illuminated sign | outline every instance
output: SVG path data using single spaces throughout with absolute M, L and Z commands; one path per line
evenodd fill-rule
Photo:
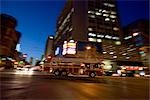
M 65 41 L 64 42 L 63 46 L 63 50 L 62 54 L 64 55 L 67 54 L 76 54 L 76 44 L 74 40 L 70 40 L 69 42 Z
M 55 51 L 55 55 L 58 55 L 60 50 L 60 48 L 58 46 Z

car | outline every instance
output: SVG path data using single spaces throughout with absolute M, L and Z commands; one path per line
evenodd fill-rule
M 39 66 L 34 66 L 29 69 L 31 71 L 42 71 L 41 67 Z

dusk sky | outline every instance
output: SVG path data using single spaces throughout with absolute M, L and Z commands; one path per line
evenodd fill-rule
M 22 34 L 20 41 L 21 47 L 21 52 L 28 54 L 28 58 L 31 57 L 37 58 L 40 59 L 42 54 L 44 54 L 46 40 L 48 36 L 49 35 L 53 35 L 55 34 L 56 26 L 56 21 L 61 11 L 64 6 L 65 2 L 64 0 L 17 0 L 1 0 L 1 7 L 0 9 L 1 13 L 9 14 L 10 15 L 16 18 L 18 22 L 17 31 L 21 32 Z M 149 19 L 149 0 L 119 0 L 118 4 L 119 16 L 121 21 L 121 25 L 124 26 L 138 19 Z

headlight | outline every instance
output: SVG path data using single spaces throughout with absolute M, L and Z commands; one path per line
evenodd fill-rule
M 142 77 L 143 76 L 145 75 L 145 71 L 144 73 L 143 71 L 139 73 Z
M 83 74 L 84 70 L 82 69 L 80 69 L 79 72 L 81 74 Z
M 51 74 L 53 71 L 53 69 L 51 67 L 49 71 Z

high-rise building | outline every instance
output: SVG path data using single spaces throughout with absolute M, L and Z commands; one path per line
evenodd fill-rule
M 66 55 L 69 54 L 73 54 L 82 57 L 86 55 L 86 47 L 90 45 L 91 47 L 95 47 L 99 53 L 98 54 L 98 55 L 105 65 L 106 67 L 110 68 L 114 66 L 117 66 L 117 61 L 126 61 L 130 60 L 128 56 L 126 56 L 124 52 L 119 52 L 124 50 L 121 49 L 126 49 L 126 46 L 122 44 L 122 31 L 119 24 L 119 20 L 118 15 L 116 1 L 114 0 L 80 0 L 82 1 L 74 0 L 69 0 L 66 4 L 59 17 L 58 16 L 56 34 L 54 41 L 54 50 L 58 52 L 56 54 Z M 131 57 L 133 61 L 137 61 L 139 59 L 133 59 L 136 57 Z
M 149 61 L 150 61 L 149 57 L 150 55 L 149 50 L 150 52 L 149 48 L 150 50 L 149 31 L 149 20 L 142 19 L 138 20 L 137 20 L 131 23 L 125 27 L 124 28 L 124 45 L 125 43 L 128 47 L 127 46 L 128 50 L 127 54 L 131 57 L 131 56 L 135 56 L 139 57 L 139 61 L 142 61 L 144 65 L 148 67 L 149 65 Z
M 112 62 L 110 60 L 118 59 L 119 55 L 117 47 L 121 45 L 121 32 L 118 17 L 117 9 L 115 0 L 89 0 L 82 0 L 80 1 L 72 0 L 67 2 L 62 12 L 57 21 L 57 28 L 54 45 L 55 45 L 55 51 L 57 47 L 58 48 L 63 52 L 63 46 L 65 42 L 64 41 L 70 42 L 68 41 L 73 40 L 78 43 L 75 47 L 80 48 L 75 50 L 77 50 L 76 55 L 78 55 L 78 53 L 83 54 L 79 51 L 81 47 L 84 48 L 82 44 L 87 43 L 91 43 L 95 45 L 97 49 L 100 47 L 99 49 L 101 49 L 100 55 L 104 57 L 101 58 L 108 60 L 105 62 L 109 63 L 108 67 Z M 98 43 L 99 45 L 100 46 L 96 46 Z M 83 55 L 85 55 L 84 52 Z
M 46 57 L 50 55 L 54 55 L 54 51 L 53 48 L 54 48 L 53 44 L 54 40 L 54 36 L 49 36 L 47 39 L 46 43 L 45 52 L 44 56 Z

